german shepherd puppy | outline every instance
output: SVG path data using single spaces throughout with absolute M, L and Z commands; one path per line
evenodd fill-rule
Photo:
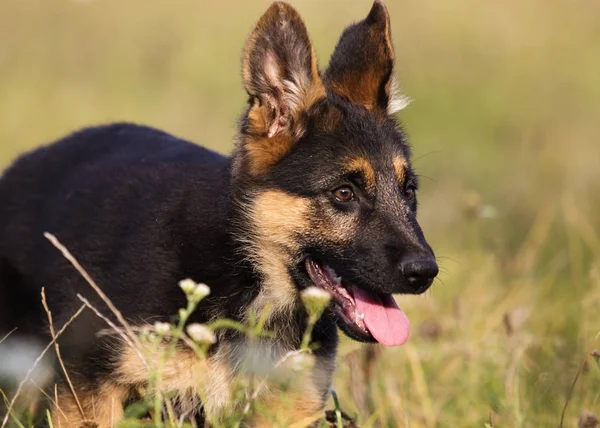
M 261 18 L 245 44 L 242 61 L 243 82 L 249 97 L 232 157 L 226 157 L 153 128 L 121 123 L 84 129 L 20 157 L 0 179 L 0 325 L 5 332 L 17 328 L 14 334 L 31 335 L 49 343 L 47 319 L 39 298 L 43 286 L 56 326 L 62 326 L 82 304 L 76 294 L 84 295 L 101 313 L 111 313 L 93 290 L 42 234 L 53 232 L 87 270 L 131 325 L 169 321 L 186 302 L 177 282 L 187 277 L 211 286 L 211 294 L 201 302 L 189 321 L 202 323 L 224 317 L 246 323 L 250 315 L 267 313 L 265 329 L 274 332 L 274 338 L 262 338 L 260 352 L 273 362 L 300 346 L 308 321 L 299 293 L 312 285 L 330 292 L 331 302 L 312 332 L 314 367 L 297 392 L 292 419 L 312 421 L 323 408 L 333 372 L 338 339 L 336 327 L 355 340 L 393 346 L 406 342 L 410 323 L 391 295 L 424 293 L 438 273 L 435 257 L 417 222 L 417 178 L 411 167 L 407 139 L 392 115 L 403 105 L 395 93 L 394 58 L 388 11 L 380 0 L 376 0 L 366 18 L 344 30 L 326 70 L 321 73 L 305 26 L 298 13 L 288 3 L 274 3 Z M 58 379 L 58 408 L 51 409 L 54 426 L 80 426 L 88 419 L 104 428 L 123 415 L 123 406 L 148 379 L 148 370 L 134 351 L 124 342 L 98 332 L 107 328 L 105 322 L 86 309 L 59 339 L 62 356 L 81 405 L 80 411 L 63 379 Z M 228 330 L 220 331 L 201 370 L 192 352 L 182 347 L 163 380 L 165 390 L 188 398 L 199 415 L 217 417 L 232 404 L 231 387 L 240 371 L 245 335 Z M 261 398 L 271 406 L 280 397 L 268 391 Z M 203 403 L 197 400 L 198 385 L 202 385 Z

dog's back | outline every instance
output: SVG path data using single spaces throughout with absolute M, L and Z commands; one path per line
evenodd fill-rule
M 125 303 L 122 310 L 140 318 L 175 313 L 182 301 L 172 302 L 173 294 L 151 284 L 173 275 L 173 288 L 185 275 L 171 248 L 186 251 L 183 244 L 195 245 L 177 233 L 186 214 L 180 210 L 185 205 L 194 204 L 195 215 L 205 215 L 197 219 L 199 233 L 202 223 L 223 221 L 222 203 L 228 191 L 228 159 L 211 151 L 154 129 L 128 124 L 115 124 L 79 131 L 50 146 L 41 148 L 21 157 L 0 179 L 0 283 L 3 309 L 1 326 L 11 329 L 18 326 L 17 333 L 48 331 L 40 328 L 40 317 L 45 318 L 40 302 L 40 288 L 44 287 L 51 308 L 60 306 L 55 323 L 62 324 L 82 302 L 77 301 L 76 293 L 96 299 L 80 276 L 43 236 L 43 232 L 51 232 L 59 238 L 111 295 L 116 295 Z M 132 271 L 146 279 L 148 290 L 135 289 L 134 285 L 141 282 L 128 277 Z

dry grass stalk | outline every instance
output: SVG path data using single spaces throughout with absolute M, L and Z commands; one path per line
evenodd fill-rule
M 76 258 L 72 255 L 66 247 L 62 245 L 58 239 L 51 233 L 45 232 L 44 235 L 63 255 L 73 266 L 88 283 L 108 307 L 122 326 L 130 340 L 126 342 L 132 347 L 143 363 L 147 368 L 147 363 L 141 351 L 142 347 L 138 337 L 134 332 L 121 313 L 112 302 L 104 293 L 87 272 L 79 263 Z M 91 305 L 87 305 L 92 309 Z M 97 311 L 94 312 L 98 315 Z
M 131 338 L 126 331 L 116 326 L 110 319 L 105 316 L 94 306 L 85 298 L 79 294 L 76 295 L 83 303 L 87 307 L 93 311 L 96 315 L 104 321 L 133 349 L 136 354 L 148 369 L 148 366 L 146 360 L 141 351 L 139 347 L 134 344 Z
M 577 382 L 587 362 L 589 357 L 593 352 L 593 347 L 595 343 L 600 337 L 600 330 L 598 332 L 591 342 L 586 353 L 586 355 L 579 368 L 572 383 L 571 387 L 569 391 L 563 408 L 559 425 L 559 428 L 563 428 L 564 420 L 569 403 L 571 399 Z
M 47 303 L 45 291 L 43 287 L 41 293 L 42 299 L 42 303 L 47 315 L 49 323 L 49 327 L 54 344 L 55 348 L 56 355 L 65 376 L 67 383 L 74 398 L 81 416 L 85 420 L 87 419 L 85 415 L 79 399 L 74 388 L 71 380 L 66 369 L 62 358 L 60 352 L 60 348 L 56 338 L 52 315 Z
M 16 326 L 14 329 L 8 332 L 5 336 L 0 339 L 0 343 L 1 343 L 5 340 L 13 333 L 17 330 Z
M 56 386 L 55 384 L 55 399 L 54 399 L 38 385 L 35 381 L 31 380 L 30 381 L 40 392 L 42 394 L 54 405 L 56 409 L 60 412 L 64 419 L 67 419 L 67 417 L 63 411 L 58 404 L 58 400 Z
M 28 371 L 25 377 L 19 385 L 15 394 L 10 402 L 5 416 L 2 423 L 1 428 L 4 428 L 8 422 L 10 414 L 15 403 L 21 392 L 24 385 L 29 379 L 34 370 L 48 351 L 62 334 L 65 330 L 81 313 L 85 309 L 85 305 L 82 305 L 74 314 L 63 326 L 56 334 L 50 342 L 44 349 L 35 361 L 31 368 Z

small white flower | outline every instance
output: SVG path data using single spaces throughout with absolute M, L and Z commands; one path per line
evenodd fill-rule
M 171 328 L 170 324 L 163 322 L 156 322 L 154 325 L 154 330 L 158 335 L 165 336 L 165 335 L 169 334 Z
M 329 302 L 331 297 L 330 293 L 323 289 L 319 288 L 315 286 L 311 286 L 306 289 L 302 291 L 303 298 L 316 299 L 323 302 Z
M 191 339 L 198 343 L 203 344 L 214 344 L 216 341 L 216 337 L 212 329 L 206 325 L 197 323 L 192 323 L 187 328 L 187 332 Z
M 293 371 L 302 371 L 310 369 L 314 364 L 314 358 L 311 356 L 304 353 L 300 353 L 293 355 L 290 359 L 290 365 Z
M 181 281 L 179 283 L 180 288 L 183 290 L 186 295 L 193 293 L 196 287 L 196 283 L 191 279 L 188 278 Z
M 197 284 L 193 293 L 193 295 L 194 299 L 198 301 L 202 299 L 210 294 L 210 289 L 206 284 L 200 283 L 198 284 Z
M 323 289 L 319 288 L 315 286 L 311 286 L 301 292 L 301 298 L 304 305 L 308 313 L 312 315 L 320 316 L 323 311 L 326 307 L 331 299 L 330 293 Z

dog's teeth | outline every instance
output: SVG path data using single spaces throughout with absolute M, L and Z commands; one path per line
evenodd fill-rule
M 364 313 L 361 313 L 359 317 L 361 320 L 364 320 L 364 316 L 365 317 Z
M 330 267 L 329 266 L 325 266 L 325 270 L 329 273 L 330 276 L 335 278 L 337 275 L 335 271 Z

